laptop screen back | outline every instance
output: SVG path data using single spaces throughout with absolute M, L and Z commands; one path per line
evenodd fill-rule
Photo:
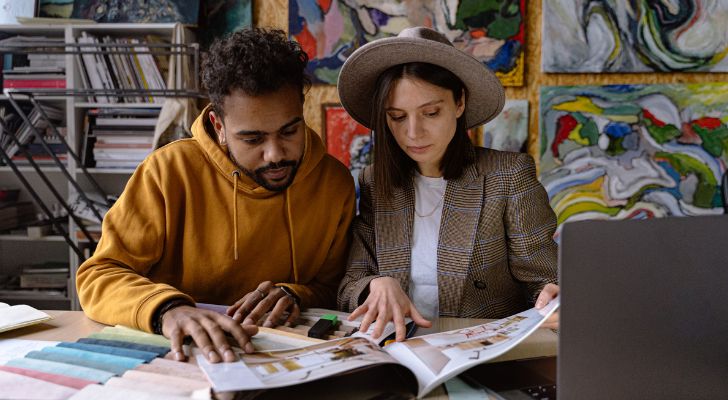
M 582 221 L 565 225 L 562 232 L 559 261 L 561 292 L 560 329 L 557 383 L 558 399 L 689 399 L 728 398 L 728 216 L 712 216 L 623 221 Z

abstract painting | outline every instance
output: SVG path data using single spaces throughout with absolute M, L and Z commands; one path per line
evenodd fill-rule
M 516 152 L 526 152 L 525 146 L 528 136 L 528 114 L 529 112 L 527 100 L 508 100 L 505 104 L 503 111 L 493 120 L 482 126 L 482 134 L 473 137 L 475 145 L 487 148 L 498 150 Z
M 309 56 L 309 72 L 317 83 L 336 84 L 340 68 L 348 56 L 359 47 L 375 39 L 397 35 L 402 29 L 413 26 L 427 26 L 445 34 L 457 47 L 477 58 L 494 71 L 506 86 L 523 86 L 524 56 L 525 42 L 524 38 L 525 0 L 458 0 L 438 1 L 434 0 L 416 1 L 356 0 L 289 0 L 289 34 L 298 41 Z
M 74 0 L 39 0 L 39 9 L 38 16 L 48 18 L 70 18 L 72 14 L 73 10 Z
M 200 0 L 139 0 L 135 1 L 117 0 L 75 0 L 72 14 L 72 18 L 91 19 L 97 22 L 123 22 L 146 23 L 177 22 L 196 25 L 198 21 Z
M 628 72 L 681 71 L 728 72 L 728 2 L 716 0 L 684 0 L 676 1 L 654 0 L 610 1 L 598 0 L 543 0 L 542 68 L 546 72 Z
M 588 219 L 639 219 L 668 216 L 696 216 L 722 213 L 720 178 L 726 170 L 728 154 L 728 84 L 724 83 L 696 84 L 543 87 L 541 91 L 541 132 L 540 167 L 541 181 L 546 189 L 559 224 L 569 221 Z
M 199 30 L 201 45 L 206 50 L 215 38 L 221 37 L 238 30 L 247 27 L 252 26 L 252 0 L 203 0 L 201 4 Z

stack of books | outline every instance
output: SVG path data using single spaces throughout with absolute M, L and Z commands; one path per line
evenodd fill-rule
M 23 202 L 15 201 L 13 202 L 0 202 L 0 232 L 4 231 L 8 231 L 31 222 L 35 219 L 35 210 L 33 204 L 30 202 Z
M 50 126 L 44 131 L 44 140 L 52 152 L 65 164 L 68 158 L 67 147 L 65 143 L 55 134 Z M 39 165 L 55 165 L 53 158 L 44 148 L 41 143 L 37 140 L 35 136 L 32 136 L 30 142 L 27 146 L 26 149 L 31 155 L 34 162 Z M 17 154 L 11 158 L 15 164 L 19 166 L 31 164 L 24 155 Z M 66 137 L 66 127 L 56 127 L 58 131 L 65 140 Z
M 0 116 L 5 122 L 7 128 L 10 132 L 3 130 L 0 134 L 0 144 L 11 159 L 18 154 L 20 148 L 10 135 L 14 135 L 22 145 L 26 146 L 35 140 L 35 135 L 33 127 L 47 135 L 49 127 L 48 121 L 42 117 L 38 109 L 31 106 L 25 106 L 24 112 L 32 124 L 32 126 L 24 121 L 11 105 L 0 105 Z M 51 123 L 58 124 L 63 118 L 63 113 L 61 109 L 45 104 L 39 104 L 48 117 Z M 60 152 L 65 153 L 65 149 L 55 148 Z M 56 140 L 60 145 L 60 140 L 56 138 L 51 140 Z
M 101 54 L 82 54 L 76 58 L 81 74 L 83 87 L 91 89 L 113 90 L 119 92 L 120 96 L 96 96 L 88 100 L 103 103 L 131 102 L 150 103 L 160 103 L 165 100 L 157 96 L 143 96 L 138 93 L 134 96 L 121 97 L 121 91 L 126 89 L 135 90 L 166 90 L 166 84 L 159 66 L 167 61 L 163 58 L 139 52 L 149 52 L 149 48 L 137 38 L 114 38 L 107 36 L 100 39 L 93 35 L 83 31 L 78 39 L 78 43 L 86 45 L 81 47 L 81 52 L 95 52 L 102 49 Z M 130 47 L 95 47 L 100 43 L 106 44 L 139 45 Z
M 86 139 L 84 164 L 88 167 L 107 168 L 135 168 L 148 155 L 154 150 L 154 131 L 159 111 L 158 109 L 137 109 L 109 108 L 89 110 L 86 121 Z
M 23 266 L 21 270 L 20 281 L 20 288 L 25 289 L 66 289 L 68 284 L 69 272 L 69 268 L 68 263 L 58 262 L 47 262 L 42 264 L 35 264 Z
M 65 63 L 65 55 L 61 53 L 52 54 L 63 49 L 61 47 L 53 48 L 46 48 L 42 45 L 58 45 L 63 44 L 63 38 L 51 38 L 40 36 L 15 36 L 0 40 L 0 47 L 4 45 L 15 45 L 22 46 L 26 50 L 46 51 L 46 53 L 16 54 L 3 54 L 3 89 L 27 89 L 50 88 L 66 88 Z

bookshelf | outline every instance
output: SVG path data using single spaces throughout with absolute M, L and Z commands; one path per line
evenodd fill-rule
M 173 52 L 176 44 L 189 44 L 195 40 L 190 29 L 167 23 L 149 24 L 119 23 L 113 24 L 22 25 L 0 25 L 0 39 L 8 35 L 29 36 L 43 36 L 56 39 L 62 38 L 64 44 L 81 43 L 79 39 L 90 36 L 110 41 L 105 46 L 91 47 L 66 47 L 65 62 L 65 89 L 60 89 L 57 94 L 37 96 L 36 100 L 42 104 L 49 104 L 62 110 L 62 126 L 66 127 L 65 137 L 68 144 L 80 157 L 83 153 L 89 113 L 108 109 L 131 110 L 140 108 L 161 111 L 167 92 L 150 92 L 163 101 L 151 102 L 136 101 L 146 93 L 144 87 L 132 92 L 135 96 L 113 96 L 124 101 L 115 103 L 101 100 L 95 90 L 111 97 L 114 88 L 97 89 L 90 84 L 88 72 L 82 60 L 86 55 L 76 55 L 78 51 L 94 52 L 113 60 L 115 47 L 111 44 L 135 40 L 137 47 L 127 47 L 127 52 L 145 46 L 155 51 L 165 46 Z M 65 296 L 59 296 L 56 291 L 36 292 L 23 289 L 14 293 L 0 288 L 0 302 L 13 303 L 21 302 L 43 308 L 80 310 L 75 288 L 76 271 L 84 257 L 92 252 L 88 240 L 79 235 L 78 219 L 68 218 L 67 232 L 75 247 L 83 251 L 81 257 L 63 236 L 53 233 L 39 237 L 13 231 L 0 234 L 0 278 L 21 273 L 24 266 L 51 261 L 69 263 L 69 279 Z M 77 188 L 88 194 L 95 194 L 94 180 L 106 194 L 120 195 L 135 168 L 130 166 L 112 168 L 86 166 L 85 171 L 70 156 L 65 164 L 70 176 L 78 185 L 73 185 L 59 166 L 43 165 L 39 168 L 65 200 L 79 195 Z M 179 70 L 166 65 L 158 65 L 167 90 L 185 92 L 177 97 L 195 97 L 190 93 L 196 93 L 196 85 L 169 74 Z M 54 200 L 53 192 L 46 186 L 36 170 L 30 166 L 21 165 L 17 168 L 38 193 L 42 201 L 53 204 Z M 13 170 L 8 165 L 0 165 L 0 188 L 21 188 L 20 201 L 32 201 Z M 197 79 L 199 57 L 195 51 L 193 79 Z M 121 76 L 121 62 L 107 65 L 109 69 L 118 67 Z M 9 97 L 5 91 L 0 97 L 0 103 Z M 166 61 L 171 61 L 176 55 L 167 55 Z M 123 89 L 119 79 L 116 89 Z M 12 98 L 23 99 L 17 93 Z

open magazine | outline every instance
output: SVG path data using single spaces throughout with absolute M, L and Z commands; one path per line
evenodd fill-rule
M 445 381 L 474 366 L 495 358 L 510 350 L 536 330 L 559 306 L 559 297 L 540 310 L 533 308 L 506 318 L 471 327 L 411 338 L 401 342 L 394 342 L 381 349 L 370 335 L 371 331 L 292 350 L 248 354 L 240 353 L 240 362 L 211 364 L 201 356 L 196 357 L 198 364 L 203 370 L 216 391 L 260 390 L 301 384 L 343 373 L 386 364 L 397 364 L 403 366 L 415 377 L 418 384 L 417 397 L 421 398 Z

